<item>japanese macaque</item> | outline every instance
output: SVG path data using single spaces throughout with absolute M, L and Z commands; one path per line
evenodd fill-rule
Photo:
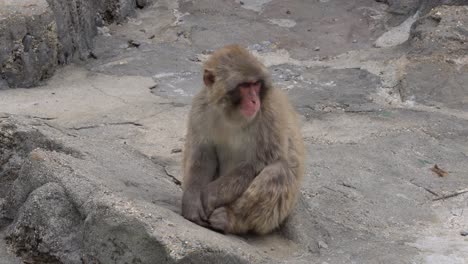
M 226 233 L 239 234 L 250 232 L 261 234 L 265 234 L 277 228 L 293 209 L 298 195 L 304 172 L 304 148 L 297 115 L 283 92 L 272 85 L 269 73 L 264 65 L 245 49 L 236 45 L 230 45 L 215 51 L 205 63 L 203 76 L 204 88 L 194 97 L 189 117 L 183 161 L 183 183 L 182 214 L 185 218 L 200 225 Z

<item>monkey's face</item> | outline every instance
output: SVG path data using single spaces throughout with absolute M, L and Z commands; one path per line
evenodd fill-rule
M 247 82 L 243 83 L 238 86 L 239 93 L 240 95 L 239 110 L 247 119 L 251 119 L 255 117 L 260 108 L 261 103 L 260 96 L 262 85 L 260 81 L 256 81 L 254 82 Z
M 226 120 L 235 126 L 244 125 L 256 120 L 262 108 L 262 104 L 269 103 L 262 100 L 268 96 L 266 96 L 271 85 L 269 74 L 267 68 L 251 54 L 246 50 L 238 46 L 233 45 L 214 52 L 204 65 L 203 79 L 206 89 L 208 102 L 222 113 L 221 120 Z
M 234 89 L 230 91 L 226 94 L 227 104 L 224 105 L 225 111 L 232 119 L 239 119 L 247 121 L 253 120 L 256 116 L 260 109 L 262 101 L 263 83 L 260 79 L 255 81 L 244 82 L 237 85 Z

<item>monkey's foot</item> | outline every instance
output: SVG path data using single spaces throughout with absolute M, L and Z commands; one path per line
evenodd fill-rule
M 209 219 L 209 222 L 212 228 L 219 231 L 225 232 L 228 230 L 226 230 L 228 226 L 229 221 L 228 220 L 228 215 L 226 207 L 220 207 L 216 209 L 215 209 L 211 215 Z

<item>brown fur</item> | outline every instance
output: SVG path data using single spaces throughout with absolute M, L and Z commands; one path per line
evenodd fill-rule
M 270 77 L 265 66 L 246 50 L 235 45 L 216 50 L 204 65 L 204 76 L 205 86 L 194 98 L 189 118 L 183 164 L 183 187 L 182 212 L 183 216 L 196 223 L 229 233 L 245 233 L 251 231 L 261 234 L 267 233 L 279 226 L 291 211 L 295 203 L 304 171 L 304 148 L 297 117 L 286 96 L 282 91 L 272 86 Z M 229 104 L 226 98 L 230 91 L 235 90 L 239 83 L 262 80 L 261 108 L 253 120 L 246 120 L 235 107 Z

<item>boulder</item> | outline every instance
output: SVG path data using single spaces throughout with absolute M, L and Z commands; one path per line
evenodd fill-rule
M 165 172 L 162 166 L 152 162 L 151 158 L 145 156 L 126 145 L 114 144 L 68 132 L 61 128 L 48 125 L 40 119 L 3 115 L 0 119 L 0 130 L 1 154 L 0 179 L 9 184 L 10 188 L 1 190 L 0 196 L 3 200 L 0 215 L 4 222 L 10 223 L 6 230 L 7 241 L 22 258 L 42 263 L 170 263 L 279 263 L 282 258 L 274 258 L 264 251 L 262 244 L 255 244 L 251 238 L 220 234 L 187 221 L 180 214 L 181 188 Z M 295 249 L 298 254 L 318 254 L 318 246 L 314 236 L 319 234 L 312 223 L 310 215 L 304 215 L 308 209 L 300 205 L 297 213 L 293 215 L 281 230 L 272 235 L 278 241 Z
M 416 21 L 412 26 L 410 34 L 409 42 L 412 48 L 412 53 L 428 55 L 435 54 L 455 54 L 466 55 L 468 51 L 468 6 L 438 6 Z

